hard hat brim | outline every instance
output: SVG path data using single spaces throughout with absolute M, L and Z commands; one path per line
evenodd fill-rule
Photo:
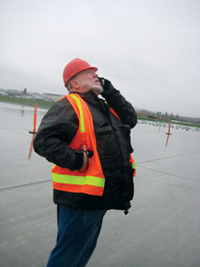
M 93 69 L 95 72 L 99 69 L 95 67 L 87 67 L 85 68 L 80 69 L 82 70 L 75 71 L 71 76 L 70 74 L 70 78 L 68 80 L 72 78 L 74 76 L 83 71 L 89 69 Z

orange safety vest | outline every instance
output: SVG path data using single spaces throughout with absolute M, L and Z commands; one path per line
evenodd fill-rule
M 77 94 L 74 94 L 70 94 L 64 97 L 69 101 L 76 113 L 78 117 L 79 123 L 79 127 L 77 132 L 75 136 L 69 146 L 70 147 L 75 150 L 79 150 L 84 145 L 87 150 L 93 151 L 93 155 L 89 166 L 87 170 L 83 172 L 77 170 L 71 171 L 66 168 L 62 168 L 56 165 L 52 166 L 53 189 L 64 191 L 76 193 L 83 193 L 91 195 L 102 196 L 104 189 L 105 183 L 105 179 L 99 157 L 97 150 L 96 139 L 94 131 L 93 121 L 92 116 L 88 107 L 84 100 Z M 135 164 L 133 159 L 130 154 L 130 164 L 132 164 L 132 168 L 135 169 Z M 111 108 L 111 112 L 119 118 L 115 112 Z M 135 177 L 135 171 L 133 175 Z
M 97 150 L 96 139 L 93 124 L 93 120 L 89 109 L 87 105 L 83 99 L 77 94 L 70 94 L 65 96 L 68 100 L 74 109 L 78 117 L 79 121 L 79 127 L 77 132 L 71 143 L 68 146 L 75 150 L 80 150 L 83 145 L 87 148 L 85 149 L 93 151 L 93 156 L 91 157 L 91 161 L 87 170 L 83 172 L 78 170 L 70 171 L 69 169 L 60 167 L 55 165 L 52 169 L 53 188 L 58 190 L 77 193 L 82 193 L 99 196 L 103 196 L 102 195 L 104 191 L 105 179 L 99 157 Z

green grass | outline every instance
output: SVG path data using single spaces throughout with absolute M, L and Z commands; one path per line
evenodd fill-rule
M 37 107 L 45 108 L 49 109 L 54 103 L 55 102 L 50 102 L 39 100 L 27 99 L 19 98 L 4 96 L 0 96 L 0 101 L 4 102 L 8 102 L 13 103 L 25 105 L 34 106 L 36 102 L 37 103 Z

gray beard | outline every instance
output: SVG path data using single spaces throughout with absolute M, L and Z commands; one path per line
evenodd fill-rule
M 98 91 L 98 93 L 102 93 L 103 91 L 103 87 L 100 85 L 94 85 L 94 87 L 93 85 L 91 89 Z
M 103 88 L 100 84 L 98 85 L 94 85 L 96 84 L 92 85 L 91 89 L 92 89 L 96 90 L 99 94 L 103 92 Z M 83 86 L 87 85 L 88 83 L 89 82 L 85 82 L 81 79 L 79 80 L 83 82 Z

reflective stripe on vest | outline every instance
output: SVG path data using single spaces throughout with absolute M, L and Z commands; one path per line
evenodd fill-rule
M 105 183 L 105 179 L 97 150 L 96 139 L 93 124 L 93 120 L 91 114 L 87 105 L 83 99 L 77 94 L 70 94 L 65 97 L 70 103 L 75 111 L 79 120 L 79 127 L 77 132 L 71 143 L 68 146 L 75 150 L 80 150 L 83 145 L 86 146 L 86 150 L 90 150 L 94 152 L 89 166 L 87 170 L 83 172 L 77 170 L 71 171 L 69 169 L 60 167 L 55 165 L 52 169 L 53 187 L 54 189 L 64 191 L 78 193 L 82 193 L 99 196 L 102 196 L 104 189 Z
M 63 191 L 78 193 L 82 192 L 83 193 L 93 195 L 102 195 L 104 188 L 105 183 L 105 179 L 100 178 L 92 176 L 78 176 L 62 174 L 52 173 L 53 181 L 53 185 L 54 189 L 55 189 Z
M 79 110 L 80 114 L 80 121 L 79 121 L 81 129 L 81 132 L 85 132 L 85 128 L 83 116 L 83 113 L 80 101 L 78 97 L 72 94 L 69 96 L 73 97 L 74 101 L 75 100 Z
M 133 171 L 133 177 L 137 176 L 136 175 L 136 167 L 135 162 L 132 156 L 130 154 L 130 163 L 132 167 Z

